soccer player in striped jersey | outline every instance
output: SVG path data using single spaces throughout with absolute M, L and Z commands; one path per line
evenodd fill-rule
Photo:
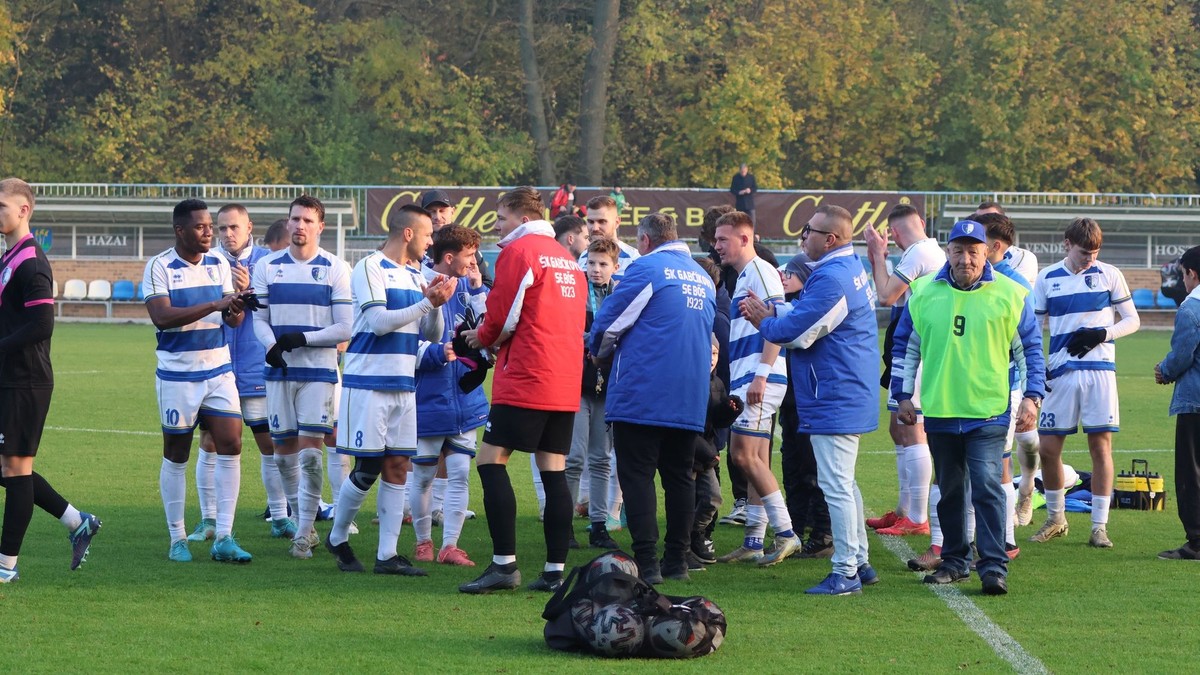
M 169 559 L 179 562 L 191 561 L 184 524 L 185 475 L 194 428 L 202 417 L 214 442 L 217 458 L 214 481 L 216 499 L 215 539 L 210 556 L 217 561 L 248 563 L 252 558 L 231 536 L 240 483 L 241 418 L 240 403 L 223 325 L 239 326 L 244 319 L 245 300 L 234 292 L 229 265 L 222 256 L 210 252 L 213 236 L 213 218 L 204 201 L 188 198 L 175 206 L 172 220 L 177 244 L 147 262 L 143 284 L 146 306 L 157 332 L 157 393 L 164 437 L 163 461 L 160 472 L 160 489 L 171 541 Z
M 359 261 L 352 273 L 354 323 L 350 344 L 345 356 L 337 440 L 337 452 L 354 457 L 354 466 L 339 490 L 333 526 L 325 542 L 342 572 L 364 571 L 348 542 L 350 526 L 375 481 L 381 476 L 383 480 L 378 498 L 379 540 L 374 573 L 424 577 L 425 572 L 397 553 L 405 503 L 405 487 L 410 460 L 417 452 L 416 386 L 415 371 L 420 334 L 440 339 L 443 325 L 437 308 L 444 304 L 457 288 L 455 281 L 438 274 L 427 283 L 420 264 L 431 242 L 432 222 L 427 211 L 409 203 L 388 214 L 388 238 L 382 247 Z
M 30 222 L 35 200 L 33 190 L 26 182 L 15 177 L 0 180 L 0 234 L 5 238 L 6 250 L 0 258 L 0 466 L 4 470 L 0 483 L 5 489 L 3 530 L 0 534 L 0 584 L 18 580 L 17 560 L 35 505 L 58 519 L 68 530 L 73 553 L 70 569 L 77 569 L 86 557 L 91 540 L 102 525 L 98 517 L 81 512 L 64 499 L 33 467 L 51 401 L 53 379 L 50 352 L 54 320 L 54 304 L 51 267 L 38 241 L 31 235 Z
M 1034 285 L 1033 302 L 1037 316 L 1048 316 L 1050 339 L 1047 368 L 1048 391 L 1039 418 L 1040 457 L 1048 511 L 1047 521 L 1029 541 L 1042 542 L 1068 534 L 1068 524 L 1065 515 L 1065 489 L 1061 454 L 1066 435 L 1075 434 L 1080 424 L 1087 435 L 1092 462 L 1092 530 L 1088 545 L 1099 548 L 1112 548 L 1106 529 L 1113 485 L 1112 434 L 1120 429 L 1113 340 L 1138 331 L 1140 320 L 1123 274 L 1116 267 L 1096 260 L 1103 241 L 1100 225 L 1090 218 L 1076 218 L 1065 231 L 1066 258 L 1040 272 Z
M 302 195 L 291 202 L 287 227 L 291 245 L 260 260 L 253 271 L 252 284 L 258 299 L 267 305 L 253 323 L 256 336 L 265 348 L 268 414 L 276 464 L 297 523 L 290 549 L 291 556 L 301 559 L 312 558 L 312 548 L 320 541 L 313 525 L 318 513 L 323 480 L 322 453 L 324 435 L 333 432 L 333 400 L 338 375 L 337 344 L 350 337 L 352 313 L 349 268 L 344 261 L 320 247 L 319 240 L 325 225 L 323 204 L 313 196 Z
M 757 256 L 754 246 L 754 228 L 750 215 L 735 211 L 722 216 L 717 222 L 715 248 L 724 264 L 731 265 L 738 273 L 736 288 L 733 295 L 730 334 L 730 392 L 745 402 L 745 409 L 731 427 L 730 455 L 747 476 L 749 489 L 745 538 L 742 546 L 718 558 L 718 562 L 754 561 L 763 566 L 775 565 L 788 557 L 802 546 L 800 538 L 794 533 L 784 498 L 769 464 L 769 457 L 775 414 L 785 395 L 787 387 L 786 362 L 779 357 L 781 346 L 765 341 L 757 329 L 737 309 L 741 300 L 752 295 L 771 306 L 783 303 L 784 292 L 780 275 L 772 265 Z M 768 522 L 775 531 L 775 546 L 765 554 L 763 541 Z
M 615 200 L 607 195 L 601 195 L 588 200 L 586 219 L 589 239 L 607 238 L 616 241 L 619 249 L 619 266 L 613 277 L 613 281 L 620 281 L 624 269 L 640 256 L 637 249 L 619 239 L 618 232 L 621 223 L 620 216 Z M 583 270 L 587 270 L 587 260 L 588 256 L 585 243 L 584 250 L 578 257 L 579 266 Z

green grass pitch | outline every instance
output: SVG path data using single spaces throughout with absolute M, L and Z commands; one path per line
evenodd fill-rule
M 857 597 L 813 598 L 802 592 L 829 573 L 828 560 L 794 561 L 766 570 L 716 565 L 685 583 L 667 582 L 666 593 L 708 595 L 727 612 L 729 635 L 720 652 L 696 662 L 612 661 L 553 652 L 543 645 L 540 612 L 548 596 L 523 591 L 480 597 L 460 595 L 455 588 L 480 570 L 427 565 L 428 579 L 340 574 L 327 552 L 298 562 L 256 517 L 266 501 L 249 435 L 236 528 L 240 543 L 256 557 L 241 567 L 213 563 L 200 545 L 192 545 L 195 563 L 171 564 L 157 482 L 161 455 L 153 380 L 152 327 L 60 324 L 53 341 L 58 387 L 37 467 L 73 503 L 105 520 L 87 563 L 77 572 L 68 572 L 69 550 L 63 527 L 37 511 L 21 554 L 21 581 L 0 589 L 6 636 L 0 667 L 5 672 L 295 671 L 340 672 L 747 672 L 1007 671 L 1012 669 L 886 548 L 880 538 L 871 534 L 871 558 L 883 581 Z M 1023 555 L 1012 565 L 1008 597 L 981 597 L 977 579 L 958 587 L 986 616 L 1053 672 L 1187 671 L 1200 643 L 1194 615 L 1197 565 L 1156 560 L 1155 553 L 1183 542 L 1173 497 L 1173 421 L 1166 414 L 1171 389 L 1153 384 L 1152 366 L 1168 350 L 1169 332 L 1146 332 L 1123 339 L 1118 347 L 1122 429 L 1115 442 L 1118 469 L 1137 456 L 1165 475 L 1170 493 L 1166 512 L 1113 511 L 1109 529 L 1116 549 L 1101 552 L 1086 547 L 1088 515 L 1071 513 L 1071 536 L 1041 546 L 1026 543 L 1045 511 L 1035 513 L 1035 525 L 1017 530 Z M 897 497 L 893 454 L 885 425 L 862 440 L 858 474 L 869 513 L 889 510 Z M 527 581 L 539 571 L 544 553 L 526 459 L 518 455 L 509 468 L 518 493 L 520 562 Z M 461 544 L 481 566 L 491 557 L 486 522 L 468 521 Z M 373 555 L 377 530 L 364 516 L 353 542 L 364 561 Z M 1082 469 L 1090 467 L 1081 436 L 1068 441 L 1067 461 Z M 721 526 L 717 549 L 734 548 L 742 535 L 740 528 Z M 199 517 L 189 467 L 188 526 Z M 585 563 L 595 552 L 573 551 L 568 565 Z M 412 552 L 413 531 L 405 527 L 400 551 Z M 472 509 L 483 513 L 478 481 L 472 487 Z M 928 540 L 908 538 L 913 550 L 924 550 Z M 628 545 L 628 533 L 618 532 L 615 539 Z

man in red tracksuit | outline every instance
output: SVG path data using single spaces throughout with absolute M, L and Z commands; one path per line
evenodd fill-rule
M 578 410 L 582 371 L 584 325 L 587 283 L 582 271 L 555 239 L 552 224 L 544 220 L 544 201 L 535 188 L 519 187 L 498 198 L 496 223 L 501 251 L 495 266 L 495 282 L 487 301 L 487 311 L 479 329 L 462 333 L 471 348 L 499 346 L 493 381 L 491 410 L 476 460 L 484 496 L 484 507 L 493 544 L 493 561 L 478 579 L 459 586 L 463 593 L 483 593 L 520 587 L 521 579 L 516 563 L 516 502 L 506 465 L 512 451 L 534 452 L 546 495 L 544 522 L 547 557 L 545 568 L 529 589 L 552 592 L 561 587 L 571 531 L 572 502 L 565 476 L 565 459 L 571 445 L 574 413 Z

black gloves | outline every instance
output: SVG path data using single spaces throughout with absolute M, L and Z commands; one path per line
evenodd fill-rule
M 247 311 L 253 312 L 266 307 L 257 297 L 255 293 L 249 292 L 239 296 L 242 300 L 244 304 L 244 309 Z
M 276 347 L 283 351 L 289 352 L 298 347 L 306 346 L 307 340 L 304 334 L 300 332 L 292 332 L 280 335 L 277 339 Z
M 266 353 L 265 360 L 269 366 L 282 369 L 283 376 L 286 377 L 287 373 L 287 364 L 282 355 L 281 344 L 278 342 Z
M 476 317 L 473 312 L 468 310 L 467 315 L 462 323 L 457 326 L 452 341 L 452 346 L 459 362 L 470 370 L 461 376 L 458 383 L 461 391 L 467 393 L 482 385 L 492 364 L 485 350 L 478 350 L 472 349 L 467 345 L 462 333 L 466 330 L 476 329 L 482 321 L 482 316 Z
M 1070 355 L 1077 358 L 1081 358 L 1094 348 L 1105 341 L 1107 336 L 1107 329 L 1103 328 L 1080 328 L 1073 333 L 1067 344 L 1067 350 Z

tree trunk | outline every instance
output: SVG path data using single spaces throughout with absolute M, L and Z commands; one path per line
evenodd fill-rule
M 618 24 L 620 0 L 595 0 L 592 30 L 593 44 L 585 69 L 580 114 L 579 185 L 600 186 L 603 179 L 603 164 L 605 143 L 607 96 L 611 70 L 618 34 Z
M 524 77 L 525 92 L 532 136 L 534 140 L 539 170 L 540 183 L 545 186 L 557 185 L 556 168 L 550 146 L 549 134 L 544 105 L 543 85 L 538 68 L 536 54 L 534 50 L 534 23 L 533 0 L 520 0 L 518 10 L 518 19 L 521 65 Z

